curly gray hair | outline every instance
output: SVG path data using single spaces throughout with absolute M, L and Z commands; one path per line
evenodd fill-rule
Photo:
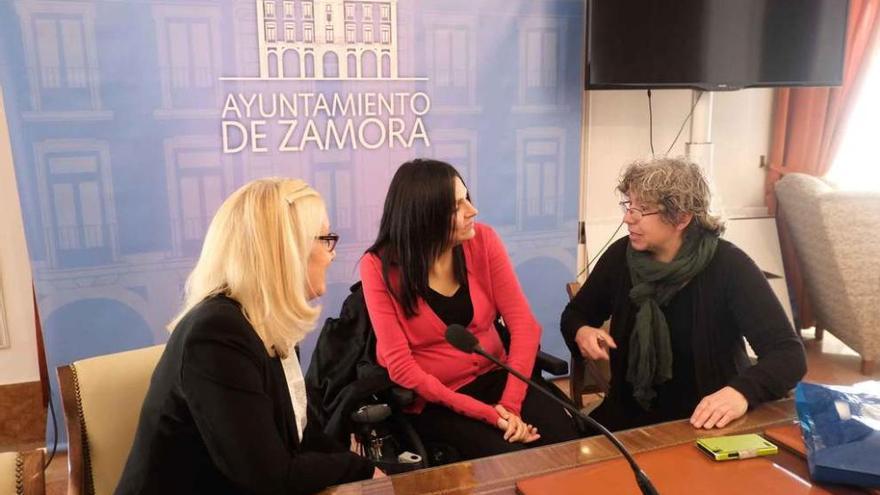
M 702 228 L 720 235 L 724 230 L 724 223 L 719 216 L 710 213 L 711 191 L 702 169 L 698 165 L 683 158 L 660 158 L 647 161 L 635 161 L 627 166 L 620 178 L 617 188 L 624 195 L 635 194 L 643 204 L 654 206 L 659 209 L 664 220 L 671 224 L 677 223 L 682 214 L 691 213 Z

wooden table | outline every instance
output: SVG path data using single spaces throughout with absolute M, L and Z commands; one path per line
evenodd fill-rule
M 702 494 L 725 495 L 760 494 L 809 495 L 862 495 L 866 492 L 855 487 L 813 483 L 809 475 L 806 459 L 797 452 L 782 447 L 778 454 L 741 460 L 718 462 L 712 460 L 689 442 L 637 454 L 636 458 L 641 468 L 645 471 L 660 494 Z M 517 492 L 523 495 L 581 495 L 585 493 L 606 493 L 618 495 L 640 495 L 629 466 L 623 459 L 617 458 L 517 481 Z M 769 431 L 783 428 L 788 435 L 793 431 L 800 441 L 799 425 L 790 424 L 765 430 L 762 435 L 767 436 Z
M 360 494 L 368 495 L 379 494 L 413 495 L 418 494 L 515 494 L 517 480 L 600 462 L 621 456 L 606 438 L 598 436 L 575 441 L 412 472 L 379 479 L 331 487 L 323 493 L 337 495 Z M 762 432 L 770 428 L 794 424 L 796 415 L 794 401 L 789 399 L 763 405 L 723 429 L 709 430 L 696 430 L 685 420 L 666 423 L 619 432 L 618 436 L 624 445 L 633 453 L 645 452 L 691 442 L 700 437 Z

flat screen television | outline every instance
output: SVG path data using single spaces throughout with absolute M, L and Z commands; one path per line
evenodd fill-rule
M 841 84 L 849 0 L 588 0 L 587 52 L 586 88 L 595 89 L 693 88 L 707 90 L 729 90 L 750 87 L 785 86 L 832 86 Z

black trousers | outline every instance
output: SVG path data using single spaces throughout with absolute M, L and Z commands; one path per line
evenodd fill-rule
M 572 419 L 564 409 L 539 392 L 529 389 L 522 405 L 522 419 L 537 428 L 541 438 L 529 444 L 509 442 L 503 439 L 504 432 L 493 425 L 459 414 L 439 404 L 428 404 L 420 414 L 408 415 L 411 423 L 420 436 L 423 442 L 447 445 L 456 450 L 463 460 L 471 459 L 521 450 L 527 448 L 552 444 L 575 439 L 580 437 Z M 503 370 L 495 370 L 484 374 L 457 391 L 491 405 L 497 404 L 501 397 L 507 380 L 507 373 Z M 539 374 L 532 377 L 542 384 L 553 386 L 540 378 Z

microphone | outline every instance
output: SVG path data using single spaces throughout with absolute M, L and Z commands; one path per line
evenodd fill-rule
M 477 338 L 470 332 L 460 324 L 452 324 L 447 327 L 445 334 L 445 340 L 455 348 L 466 353 L 475 353 L 478 348 L 481 355 L 484 352 L 480 346 Z
M 448 325 L 445 335 L 446 341 L 458 350 L 467 353 L 475 353 L 490 360 L 495 364 L 542 393 L 573 414 L 584 420 L 603 434 L 622 454 L 632 469 L 641 492 L 646 495 L 658 495 L 657 491 L 646 474 L 638 465 L 632 456 L 616 436 L 601 424 L 572 405 L 558 398 L 551 392 L 502 362 L 482 349 L 477 338 L 461 325 L 457 324 Z

